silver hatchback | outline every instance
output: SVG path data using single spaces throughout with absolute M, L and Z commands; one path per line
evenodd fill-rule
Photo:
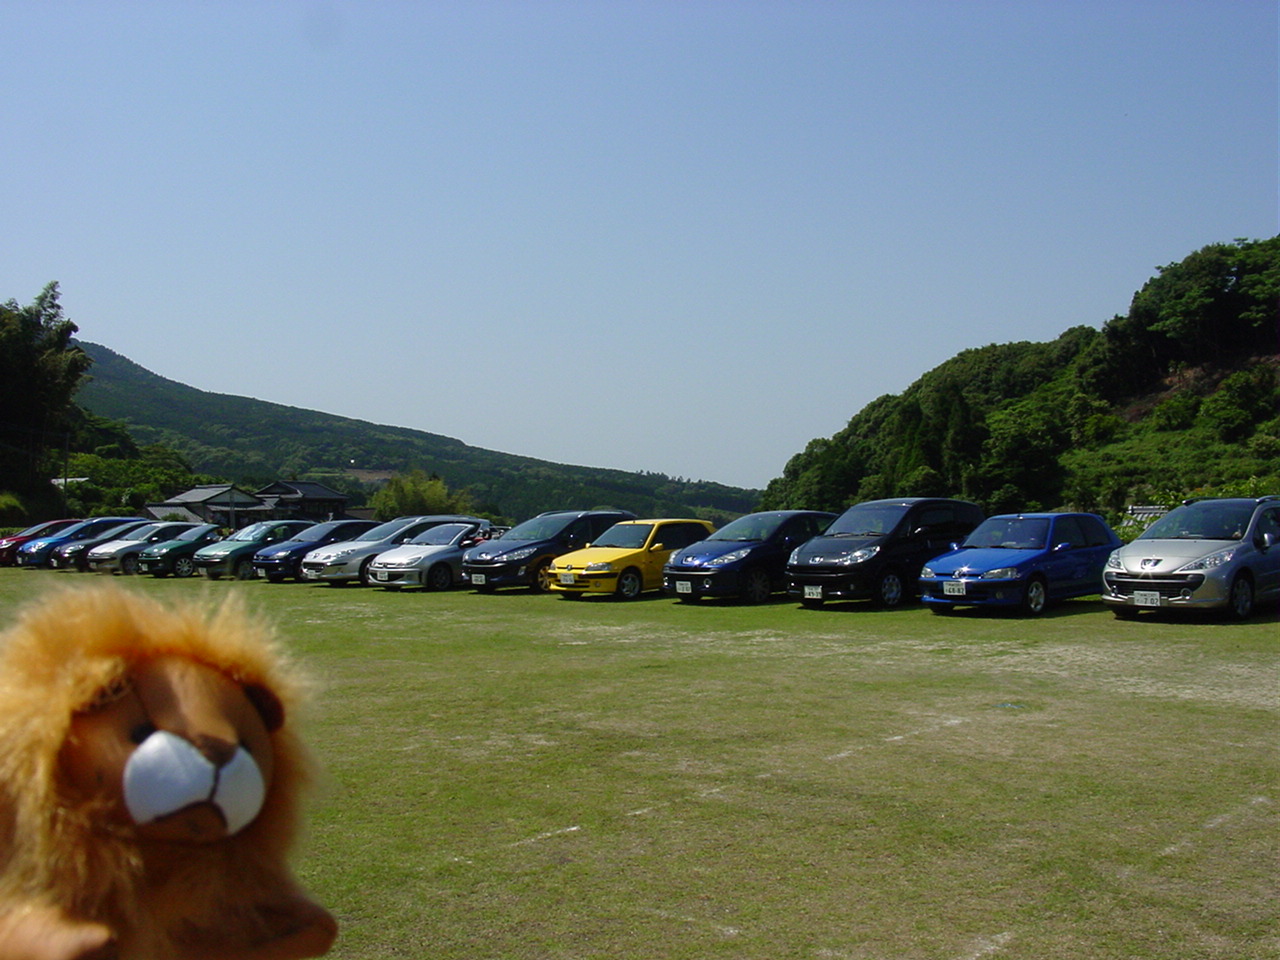
M 1223 609 L 1235 619 L 1248 619 L 1256 605 L 1280 599 L 1280 496 L 1188 500 L 1153 523 L 1140 537 L 1111 553 L 1104 569 L 1102 599 L 1119 618 L 1130 617 L 1145 609 Z

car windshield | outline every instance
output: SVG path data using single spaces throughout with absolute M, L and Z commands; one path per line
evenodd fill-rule
M 419 545 L 448 545 L 461 535 L 473 529 L 474 525 L 465 523 L 446 523 L 429 528 L 410 539 L 407 543 Z
M 185 531 L 173 539 L 187 541 L 199 540 L 217 528 L 210 525 L 200 525 Z
M 406 517 L 385 522 L 368 530 L 356 537 L 351 541 L 376 542 L 385 540 L 392 537 L 403 528 L 414 522 L 416 518 Z
M 266 535 L 269 530 L 273 527 L 275 521 L 263 521 L 249 525 L 236 531 L 226 538 L 229 541 L 250 541 L 259 539 Z
M 986 520 L 975 529 L 963 542 L 962 546 L 969 547 L 1019 549 L 1043 549 L 1047 541 L 1049 522 L 1047 518 L 1006 517 L 994 517 Z
M 785 515 L 775 514 L 761 514 L 740 517 L 721 528 L 706 539 L 717 541 L 747 542 L 764 541 L 774 534 L 781 524 L 787 519 Z
M 1254 506 L 1252 502 L 1201 501 L 1177 507 L 1154 522 L 1138 539 L 1183 539 L 1238 540 L 1242 538 L 1252 517 Z
M 610 528 L 603 533 L 592 543 L 592 547 L 602 547 L 632 549 L 637 549 L 643 547 L 650 533 L 653 529 L 653 524 L 635 523 L 619 523 Z
M 503 541 L 529 541 L 550 539 L 560 534 L 572 518 L 565 515 L 554 515 L 535 517 L 515 526 L 503 537 Z
M 856 505 L 850 508 L 835 521 L 826 532 L 825 536 L 881 536 L 892 531 L 909 508 L 905 505 L 896 504 L 892 505 Z
M 346 521 L 331 521 L 306 528 L 293 534 L 287 542 L 311 542 L 322 540 Z

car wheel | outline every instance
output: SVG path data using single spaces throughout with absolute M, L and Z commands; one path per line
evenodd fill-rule
M 638 598 L 643 591 L 643 582 L 640 572 L 634 569 L 627 569 L 620 574 L 615 594 L 622 600 L 632 600 Z
M 374 556 L 370 555 L 360 565 L 357 578 L 359 583 L 363 586 L 372 586 L 373 584 L 370 573 L 370 569 Z
M 1029 616 L 1039 616 L 1047 606 L 1047 583 L 1040 577 L 1032 577 L 1026 584 L 1021 604 L 1022 613 Z
M 767 571 L 758 568 L 750 570 L 745 573 L 741 593 L 742 601 L 749 604 L 761 604 L 767 602 L 772 592 L 772 584 Z
M 248 580 L 256 578 L 256 572 L 250 558 L 245 558 L 236 563 L 233 571 L 235 579 L 240 580 Z
M 440 591 L 449 589 L 453 583 L 453 572 L 447 564 L 441 563 L 430 568 L 423 580 L 423 585 L 427 590 Z
M 137 574 L 138 570 L 138 558 L 134 555 L 130 554 L 124 556 L 121 560 L 120 570 L 122 575 L 132 576 Z
M 193 560 L 189 557 L 179 557 L 173 561 L 173 576 L 180 578 L 186 578 L 192 576 L 195 572 L 195 566 Z
M 888 570 L 881 575 L 876 587 L 875 600 L 879 606 L 892 608 L 902 604 L 904 597 L 904 589 L 902 580 L 899 574 L 893 570 Z
M 1230 589 L 1228 610 L 1231 617 L 1236 620 L 1246 620 L 1252 615 L 1254 604 L 1254 593 L 1252 581 L 1247 575 L 1239 574 L 1233 581 Z
M 529 589 L 536 593 L 549 593 L 551 580 L 550 569 L 551 563 L 549 559 L 538 563 L 531 572 Z

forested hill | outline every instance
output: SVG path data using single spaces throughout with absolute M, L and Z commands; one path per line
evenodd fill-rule
M 96 415 L 124 423 L 138 444 L 163 444 L 180 452 L 197 472 L 232 479 L 325 478 L 345 472 L 352 463 L 367 473 L 420 470 L 440 477 L 454 490 L 466 489 L 477 509 L 518 520 L 547 509 L 612 505 L 646 516 L 695 515 L 719 521 L 754 509 L 760 492 L 701 481 L 676 480 L 663 475 L 557 464 L 473 447 L 455 439 L 421 431 L 381 425 L 243 397 L 206 392 L 163 378 L 105 347 L 81 341 L 79 345 L 93 361 L 89 379 L 77 393 L 78 404 Z
M 885 395 L 870 403 L 833 437 L 813 439 L 766 488 L 761 508 L 803 507 L 837 509 L 864 499 L 903 495 L 955 495 L 981 503 L 991 511 L 1065 507 L 1110 511 L 1171 494 L 1249 487 L 1280 494 L 1280 420 L 1277 416 L 1277 305 L 1280 301 L 1280 238 L 1211 245 L 1161 269 L 1136 293 L 1126 315 L 1118 315 L 1101 328 L 1073 327 L 1054 341 L 995 344 L 965 351 L 928 372 L 899 395 Z

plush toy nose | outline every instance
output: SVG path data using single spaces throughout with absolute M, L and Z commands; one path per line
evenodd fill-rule
M 124 769 L 124 790 L 126 807 L 136 824 L 143 826 L 204 803 L 212 804 L 225 820 L 227 835 L 233 835 L 251 823 L 261 809 L 265 798 L 266 787 L 262 774 L 252 756 L 241 747 L 221 741 L 201 744 L 204 750 L 187 740 L 168 731 L 160 730 L 151 734 L 131 755 Z M 215 757 L 226 757 L 220 763 Z

